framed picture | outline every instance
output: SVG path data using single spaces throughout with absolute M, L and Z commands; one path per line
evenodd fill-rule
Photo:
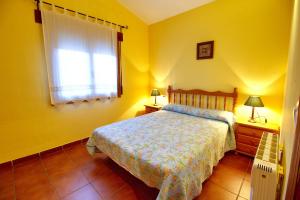
M 213 58 L 214 50 L 214 41 L 209 41 L 207 42 L 197 43 L 197 60 L 204 59 L 209 59 Z

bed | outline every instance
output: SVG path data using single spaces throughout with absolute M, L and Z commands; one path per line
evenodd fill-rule
M 151 187 L 158 188 L 160 191 L 156 200 L 165 200 L 169 199 L 184 200 L 188 200 L 192 199 L 200 194 L 202 188 L 202 184 L 212 173 L 213 168 L 224 155 L 226 151 L 235 149 L 235 139 L 233 131 L 234 117 L 233 112 L 236 104 L 237 92 L 236 88 L 232 93 L 218 92 L 209 92 L 201 90 L 191 90 L 173 89 L 170 85 L 168 89 L 169 104 L 163 107 L 161 111 L 118 122 L 98 128 L 94 131 L 87 144 L 87 148 L 90 154 L 98 152 L 103 152 L 119 165 Z

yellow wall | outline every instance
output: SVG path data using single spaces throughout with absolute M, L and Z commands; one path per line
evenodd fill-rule
M 94 128 L 117 120 L 135 116 L 136 112 L 143 107 L 142 100 L 148 96 L 149 73 L 148 48 L 148 26 L 124 8 L 118 4 L 116 0 L 56 0 L 50 1 L 62 6 L 129 26 L 129 30 L 125 32 L 123 45 L 124 67 L 124 95 L 120 100 L 91 103 L 84 103 L 77 105 L 66 105 L 58 107 L 50 107 L 45 61 L 43 47 L 43 39 L 41 25 L 34 22 L 33 12 L 35 5 L 33 0 L 1 0 L 0 5 L 0 67 L 1 71 L 0 80 L 0 104 L 1 108 L 0 115 L 0 163 L 21 157 L 57 146 L 89 136 Z
M 296 103 L 299 99 L 300 95 L 300 38 L 300 0 L 295 0 L 294 6 L 294 10 L 292 28 L 290 47 L 289 57 L 289 61 L 286 80 L 285 93 L 284 105 L 283 110 L 283 115 L 281 136 L 281 141 L 284 145 L 285 149 L 284 158 L 286 169 L 285 173 L 286 177 L 283 192 L 283 198 L 284 200 L 286 190 L 292 157 L 292 152 L 294 144 L 295 132 L 295 126 L 293 116 L 293 110 L 295 107 Z
M 291 10 L 291 0 L 216 0 L 214 2 L 150 26 L 149 30 L 150 44 L 150 57 L 151 87 L 166 88 L 168 84 L 183 88 L 200 88 L 210 90 L 220 90 L 230 91 L 237 86 L 240 94 L 238 104 L 243 104 L 249 94 L 256 94 L 261 95 L 266 108 L 260 110 L 260 114 L 268 116 L 270 122 L 279 123 L 280 119 L 283 95 L 283 90 L 287 60 L 289 39 Z M 213 60 L 196 60 L 196 42 L 215 40 L 215 55 Z M 240 118 L 247 118 L 250 114 L 250 109 L 240 105 L 237 113 Z
M 122 98 L 112 101 L 88 103 L 55 107 L 50 106 L 46 70 L 43 47 L 43 39 L 41 25 L 34 22 L 33 12 L 35 5 L 33 0 L 1 0 L 0 7 L 0 91 L 1 95 L 0 102 L 1 107 L 0 118 L 0 163 L 38 152 L 89 136 L 95 127 L 115 121 L 135 116 L 143 107 L 143 103 L 148 100 L 150 87 L 166 88 L 168 84 L 184 88 L 201 88 L 209 90 L 221 89 L 229 91 L 234 87 L 238 87 L 240 94 L 238 103 L 242 105 L 248 94 L 258 94 L 263 96 L 263 100 L 267 108 L 260 111 L 267 114 L 271 121 L 278 123 L 280 118 L 286 67 L 290 25 L 291 0 L 220 0 L 153 25 L 149 27 L 117 3 L 117 0 L 48 0 L 59 5 L 123 24 L 129 25 L 129 30 L 125 31 L 125 39 L 123 43 L 124 71 L 124 94 Z M 196 61 L 196 43 L 208 40 L 215 40 L 215 59 Z M 242 117 L 248 117 L 249 112 L 242 114 L 244 107 L 239 107 L 238 114 Z M 149 68 L 151 71 L 149 80 Z

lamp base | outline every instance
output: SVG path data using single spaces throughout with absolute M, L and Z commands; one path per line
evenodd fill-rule
M 251 118 L 247 121 L 251 123 L 256 123 L 256 120 Z
M 251 116 L 248 121 L 248 122 L 252 123 L 256 123 L 254 116 L 255 108 L 256 107 L 252 107 L 252 112 Z

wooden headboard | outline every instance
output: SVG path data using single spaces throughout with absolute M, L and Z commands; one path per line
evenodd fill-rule
M 235 110 L 236 103 L 237 99 L 237 88 L 234 88 L 233 92 L 231 93 L 218 91 L 212 92 L 207 91 L 199 89 L 192 89 L 188 90 L 180 89 L 173 89 L 172 86 L 168 86 L 168 99 L 169 103 L 173 103 L 187 105 L 196 107 L 212 109 L 223 110 L 234 112 Z

